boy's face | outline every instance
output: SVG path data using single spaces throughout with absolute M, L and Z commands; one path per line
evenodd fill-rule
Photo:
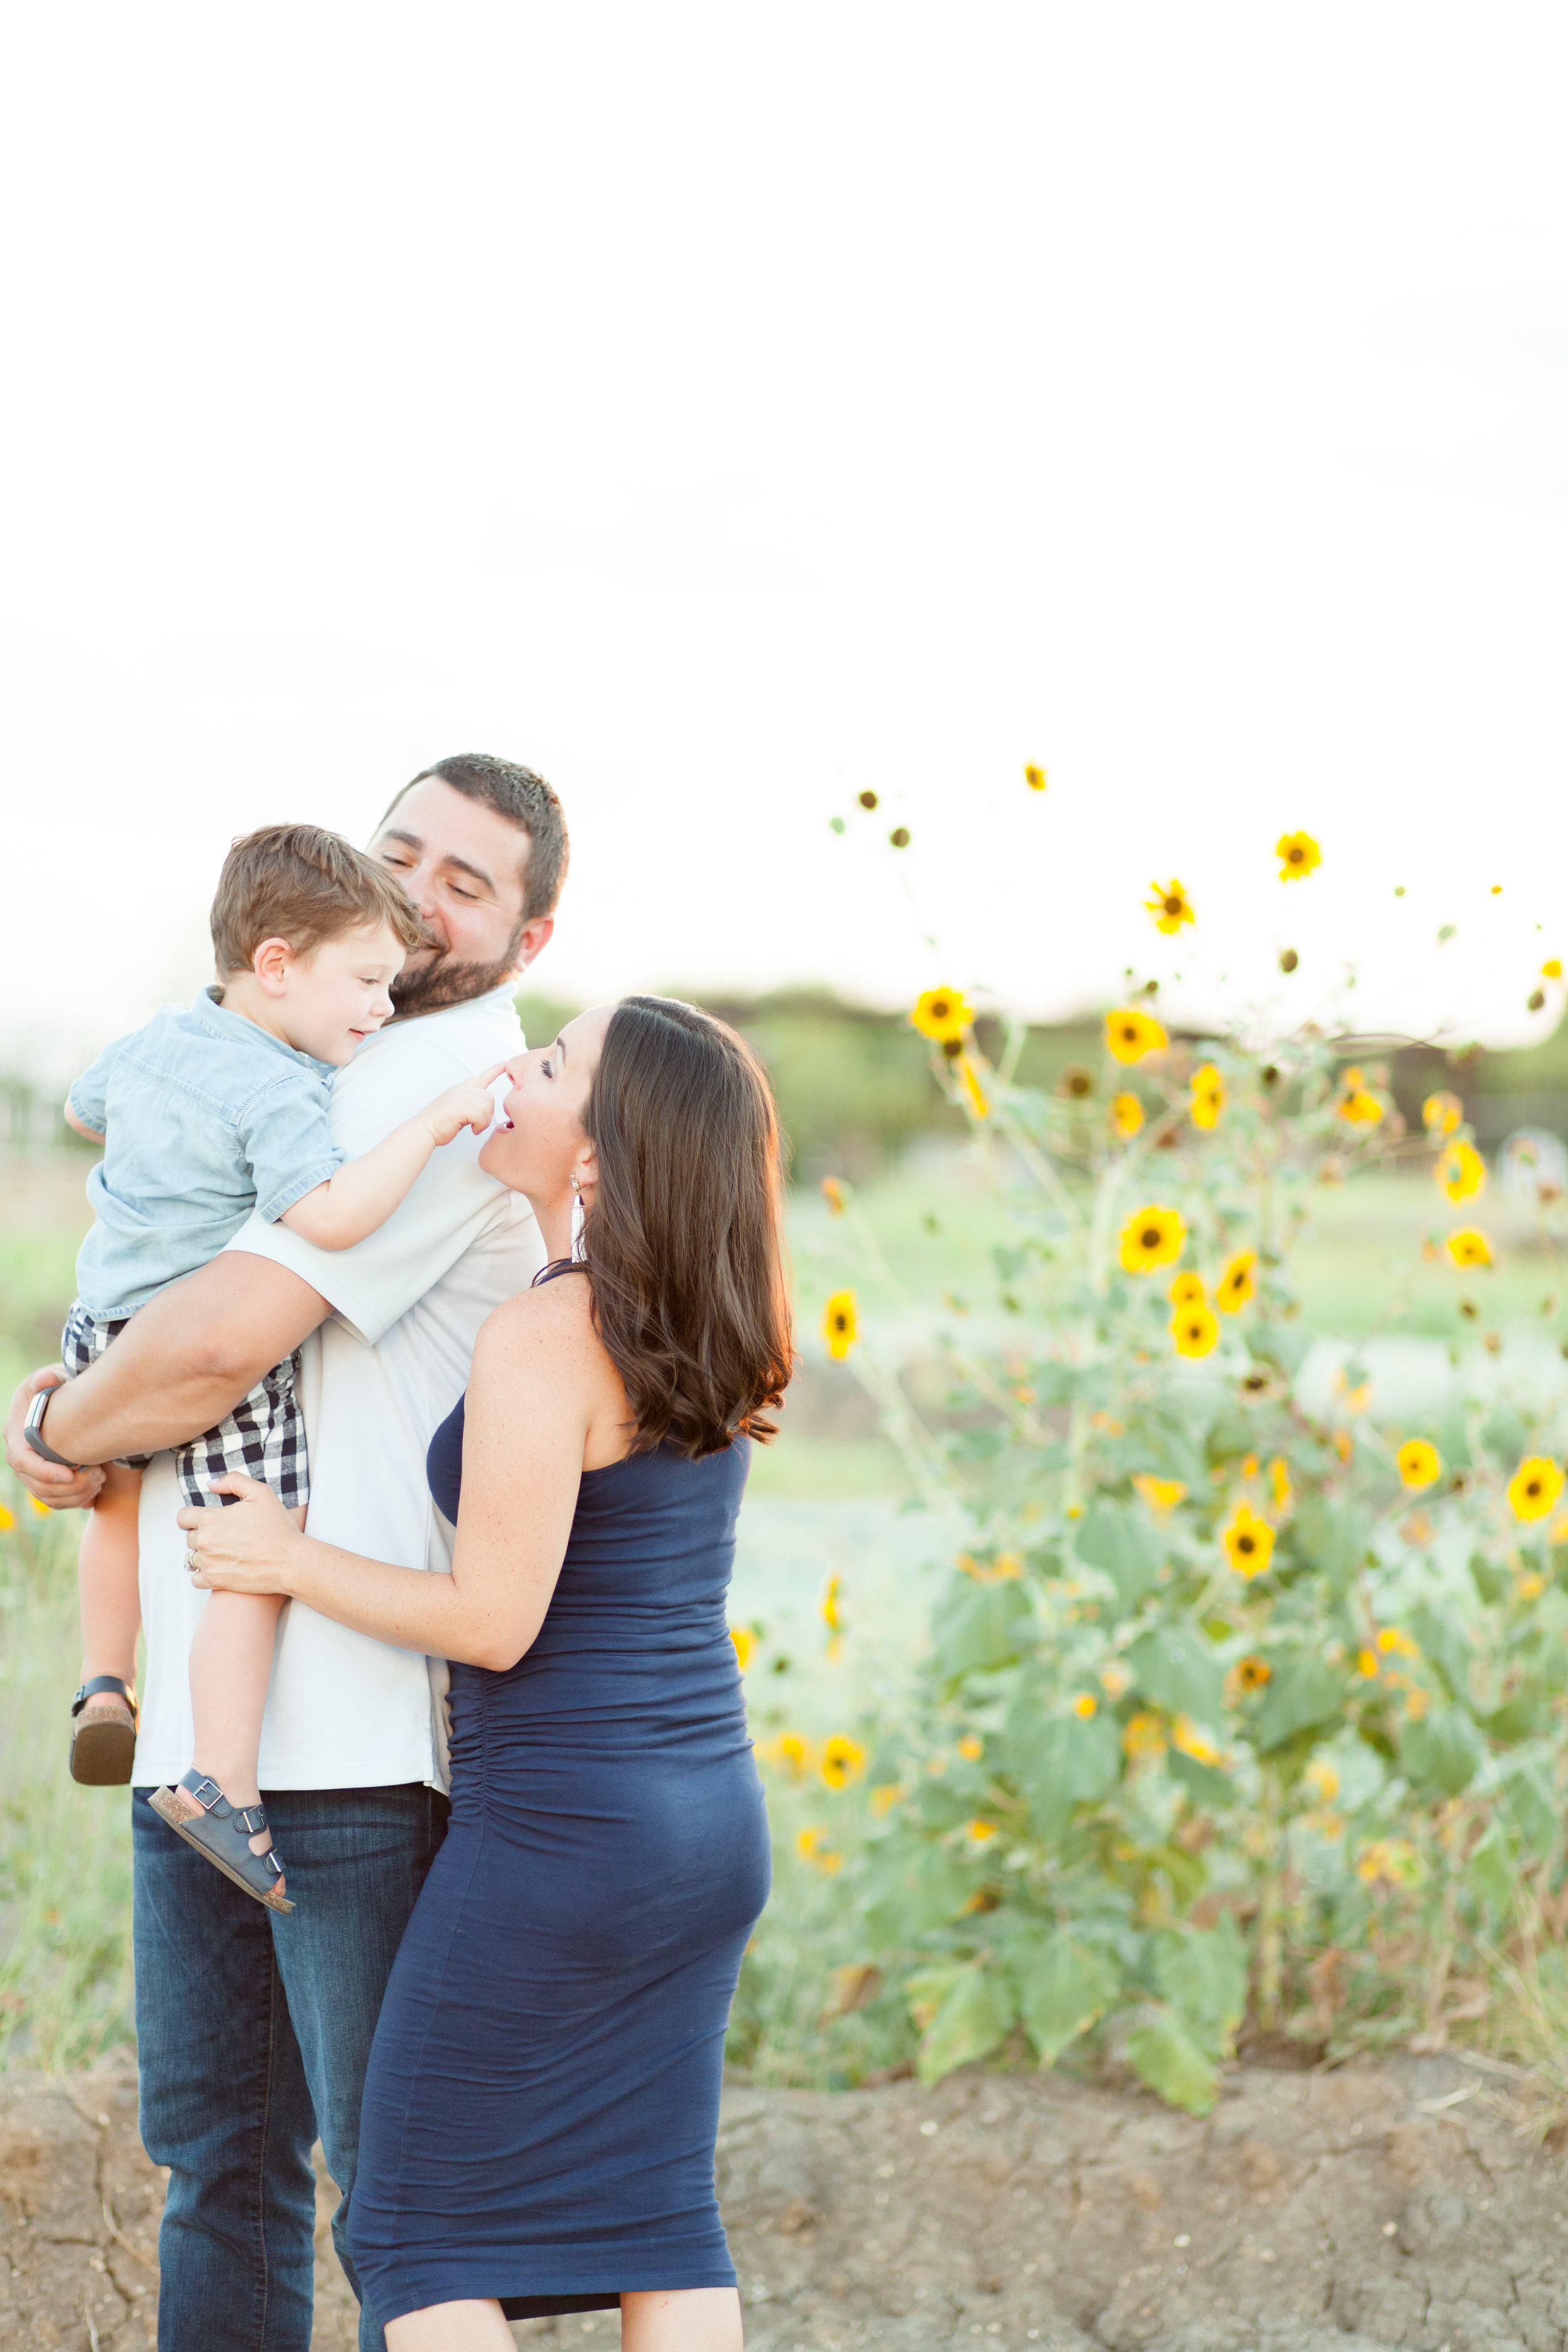
M 290 1045 L 333 1066 L 346 1065 L 363 1042 L 378 1030 L 392 1015 L 391 984 L 405 961 L 405 949 L 389 927 L 377 923 L 325 941 L 307 958 L 289 958 L 282 971 L 283 988 L 275 1003 L 279 1024 Z

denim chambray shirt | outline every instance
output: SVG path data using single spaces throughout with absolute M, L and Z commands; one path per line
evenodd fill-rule
M 300 1053 L 244 1016 L 225 1008 L 209 988 L 187 1008 L 165 1006 L 142 1028 L 112 1043 L 69 1090 L 69 1105 L 82 1123 L 106 1137 L 104 1157 L 89 1177 L 88 1194 L 97 1219 L 78 1256 L 77 1276 L 80 1303 L 97 1318 L 128 1317 L 172 1282 L 212 1260 L 256 1209 L 271 1222 L 336 1171 L 345 1156 L 331 1141 L 329 1126 L 331 1066 Z

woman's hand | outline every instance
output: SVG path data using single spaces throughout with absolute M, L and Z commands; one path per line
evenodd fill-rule
M 261 1594 L 289 1594 L 289 1568 L 305 1540 L 289 1512 L 267 1486 L 236 1473 L 213 1481 L 213 1490 L 240 1498 L 226 1507 L 184 1508 L 177 1515 L 177 1525 L 186 1532 L 187 1559 L 195 1586 L 203 1589 Z

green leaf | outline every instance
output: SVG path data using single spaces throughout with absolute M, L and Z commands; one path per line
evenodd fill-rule
M 1522 1840 L 1542 1862 L 1550 1861 L 1557 1846 L 1560 1822 L 1559 1810 L 1551 1785 L 1535 1763 L 1514 1763 L 1503 1775 L 1503 1788 L 1510 1814 Z
M 1026 1688 L 1019 1693 L 1009 1714 L 1007 1727 L 1016 1757 L 1016 1769 L 1037 1832 L 1049 1843 L 1064 1834 L 1077 1803 L 1100 1800 L 1119 1781 L 1122 1759 L 1117 1721 L 1103 1709 L 1087 1720 L 1073 1714 L 1034 1715 Z
M 1494 1915 L 1505 1916 L 1511 1908 L 1518 1875 L 1506 1834 L 1494 1821 L 1472 1852 L 1465 1871 L 1468 1884 Z
M 1226 2055 L 1246 2008 L 1247 1969 L 1244 1941 L 1234 1916 L 1226 1911 L 1214 1929 L 1161 1936 L 1155 1949 L 1153 1968 L 1156 1985 L 1200 2044 L 1218 2058 Z
M 1184 1786 L 1196 1803 L 1210 1807 L 1221 1807 L 1236 1803 L 1240 1793 L 1235 1782 L 1227 1773 L 1173 1748 L 1165 1757 L 1166 1767 L 1172 1777 Z
M 1293 1378 L 1304 1360 L 1312 1344 L 1313 1333 L 1300 1323 L 1289 1324 L 1273 1322 L 1256 1324 L 1247 1335 L 1248 1349 L 1254 1359 L 1272 1365 L 1289 1378 Z
M 1016 1961 L 1014 1972 L 1020 1991 L 1023 2021 L 1043 2065 L 1049 2064 L 1068 2043 L 1100 2019 L 1117 1998 L 1121 1975 L 1110 1953 L 1078 1940 L 1064 1930 L 1057 1933 L 1030 1959 Z
M 1490 1739 L 1503 1746 L 1513 1746 L 1531 1738 L 1546 1725 L 1547 1716 L 1544 1705 L 1540 1697 L 1521 1692 L 1492 1714 L 1481 1718 L 1484 1729 Z
M 1372 1538 L 1372 1523 L 1366 1514 L 1352 1504 L 1331 1502 L 1320 1493 L 1310 1489 L 1302 1496 L 1289 1522 L 1292 1546 L 1310 1566 L 1322 1573 L 1336 1591 L 1344 1591 L 1365 1558 Z
M 1415 1787 L 1455 1797 L 1468 1788 L 1485 1759 L 1485 1746 L 1468 1715 L 1457 1707 L 1449 1707 L 1405 1723 L 1399 1736 L 1400 1766 Z
M 1273 1661 L 1273 1675 L 1258 1714 L 1257 1740 L 1259 1755 L 1266 1755 L 1283 1746 L 1300 1731 L 1336 1720 L 1343 1705 L 1346 1685 L 1343 1674 L 1325 1661 L 1293 1653 Z
M 874 1951 L 880 1954 L 905 1947 L 959 1915 L 973 1891 L 973 1878 L 942 1849 L 935 1846 L 914 1850 L 891 1843 L 872 1847 L 869 1859 L 879 1882 L 865 1909 L 867 1932 Z
M 1127 1651 L 1127 1661 L 1142 1691 L 1156 1705 L 1173 1714 L 1185 1714 L 1206 1725 L 1220 1721 L 1224 1706 L 1224 1676 L 1211 1649 L 1202 1635 L 1189 1628 L 1161 1625 L 1142 1635 Z
M 1010 1664 L 1034 1646 L 1035 1617 L 1028 1591 L 1021 1580 L 1010 1579 L 990 1584 L 962 1574 L 954 1578 L 932 1615 L 931 1637 L 940 1673 L 952 1680 L 972 1671 L 993 1670 Z
M 1130 1506 L 1100 1499 L 1093 1504 L 1077 1534 L 1076 1549 L 1081 1561 L 1110 1575 L 1124 1608 L 1131 1609 L 1153 1584 L 1161 1563 L 1161 1550 L 1147 1519 Z
M 1218 2077 L 1215 2064 L 1196 2043 L 1177 2017 L 1167 2011 L 1135 2029 L 1127 2041 L 1126 2056 L 1142 2081 L 1168 2103 L 1199 2116 L 1211 2112 L 1218 2098 Z
M 916 2057 L 919 2080 L 929 2087 L 956 2068 L 986 2054 L 1007 2034 L 1017 2014 L 1011 1987 L 1001 1972 L 976 1966 L 967 1969 L 949 1991 L 923 2034 Z
M 1451 1611 L 1441 1612 L 1424 1602 L 1411 1612 L 1407 1628 L 1423 1653 L 1437 1668 L 1451 1696 L 1463 1702 L 1468 1695 L 1469 1650 L 1462 1620 Z

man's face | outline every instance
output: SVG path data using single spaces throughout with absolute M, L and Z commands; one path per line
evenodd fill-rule
M 482 803 L 468 799 L 437 778 L 418 782 L 398 802 L 371 845 L 371 853 L 395 872 L 424 919 L 426 941 L 410 953 L 391 990 L 397 1014 L 405 1016 L 472 1000 L 520 973 L 551 938 L 554 919 L 546 916 L 523 923 L 524 866 L 531 845 L 527 834 Z

